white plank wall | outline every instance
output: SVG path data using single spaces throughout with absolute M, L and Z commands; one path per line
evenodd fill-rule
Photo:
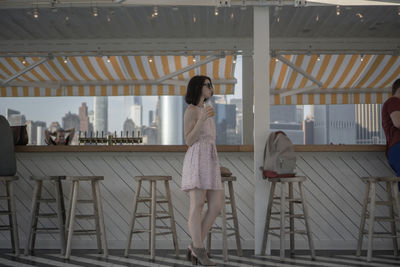
M 180 247 L 185 248 L 190 241 L 187 225 L 189 202 L 188 195 L 180 190 L 182 165 L 185 153 L 175 152 L 164 152 L 160 153 L 146 152 L 56 153 L 17 153 L 17 174 L 20 178 L 15 185 L 16 203 L 21 243 L 21 247 L 25 246 L 34 183 L 28 178 L 32 175 L 100 175 L 105 176 L 101 189 L 109 248 L 123 248 L 125 244 L 132 204 L 136 188 L 136 183 L 133 178 L 137 175 L 170 175 L 174 178 L 170 184 Z M 297 158 L 297 173 L 308 177 L 305 187 L 309 207 L 314 240 L 317 249 L 355 249 L 360 217 L 364 185 L 359 178 L 363 176 L 393 175 L 382 152 L 300 152 Z M 254 248 L 254 208 L 253 153 L 243 152 L 219 153 L 221 165 L 229 168 L 238 179 L 234 184 L 242 243 L 244 248 Z M 57 234 L 38 235 L 37 248 L 52 248 L 59 247 Z M 93 237 L 74 237 L 73 248 L 95 248 L 96 242 Z M 148 248 L 148 234 L 138 234 L 133 237 L 133 248 Z M 171 236 L 159 236 L 157 240 L 157 248 L 172 248 Z M 0 247 L 10 247 L 10 237 L 8 232 L 0 232 Z M 76 225 L 76 229 L 94 229 L 94 223 L 89 220 L 80 220 Z M 91 198 L 91 192 L 89 184 L 82 183 L 80 191 L 82 198 Z M 375 243 L 375 249 L 391 249 L 391 242 L 379 239 Z M 65 204 L 68 210 L 70 187 L 69 182 L 63 182 Z M 39 222 L 39 227 L 56 227 L 56 219 L 41 220 Z M 91 204 L 78 205 L 78 214 L 92 213 Z M 297 236 L 296 241 L 297 248 L 307 248 L 305 237 Z M 221 236 L 216 234 L 213 237 L 213 247 L 217 248 L 221 247 Z M 385 187 L 378 186 L 378 199 L 385 199 Z M 376 231 L 389 231 L 389 224 L 377 224 Z M 142 228 L 148 228 L 148 219 L 144 218 L 135 225 Z M 41 209 L 45 212 L 55 211 L 52 205 L 43 204 Z M 55 191 L 49 184 L 43 192 L 47 196 Z M 272 248 L 279 248 L 279 241 L 272 236 Z M 164 194 L 164 187 L 161 182 L 157 187 L 159 194 Z M 378 207 L 378 214 L 383 215 L 388 213 L 383 207 Z M 0 224 L 8 223 L 8 217 L 0 216 Z M 149 186 L 146 182 L 142 194 L 149 194 Z M 149 207 L 141 204 L 139 211 L 144 212 Z M 234 238 L 228 243 L 231 249 L 235 248 Z M 300 221 L 295 224 L 300 228 L 304 228 L 304 223 Z M 0 202 L 0 209 L 6 209 L 6 203 Z M 169 219 L 157 224 L 169 225 Z M 0 189 L 2 196 L 5 189 L 3 184 Z M 158 208 L 165 209 L 165 204 L 161 204 Z M 218 218 L 216 224 L 221 225 Z M 296 208 L 296 213 L 301 211 Z

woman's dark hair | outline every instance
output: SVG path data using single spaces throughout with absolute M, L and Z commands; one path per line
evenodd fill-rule
M 392 88 L 392 95 L 396 95 L 395 94 L 398 89 L 400 89 L 400 78 L 398 79 L 393 83 Z
M 200 75 L 196 75 L 191 78 L 189 82 L 187 87 L 187 91 L 185 96 L 185 100 L 187 104 L 197 105 L 199 103 L 202 93 L 202 88 L 206 80 L 209 80 L 212 87 L 212 82 L 210 78 L 207 76 Z

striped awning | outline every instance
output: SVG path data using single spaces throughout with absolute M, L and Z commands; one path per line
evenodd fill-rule
M 387 98 L 391 96 L 390 89 L 393 82 L 400 77 L 400 57 L 388 55 L 332 55 L 288 55 L 283 56 L 321 82 L 324 85 L 320 89 L 284 97 L 280 97 L 279 93 L 285 91 L 311 87 L 315 84 L 284 63 L 273 58 L 270 63 L 270 73 L 272 94 L 270 100 L 271 104 L 276 105 L 290 105 L 295 104 L 299 105 L 316 104 L 356 104 L 383 103 Z
M 208 75 L 213 81 L 216 94 L 233 94 L 235 81 L 234 76 L 235 62 L 232 54 L 224 57 L 217 57 L 213 60 L 190 70 L 191 65 L 210 59 L 209 56 L 152 56 L 114 56 L 108 57 L 86 56 L 77 56 L 65 58 L 57 57 L 43 63 L 30 70 L 0 89 L 0 97 L 37 97 L 60 96 L 113 96 L 136 95 L 184 95 L 186 91 L 186 84 L 193 75 Z M 0 57 L 0 84 L 28 66 L 37 62 L 38 58 Z M 173 74 L 186 69 L 186 71 L 163 80 L 166 75 Z

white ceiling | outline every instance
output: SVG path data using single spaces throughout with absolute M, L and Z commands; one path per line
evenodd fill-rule
M 244 10 L 239 6 L 219 8 L 219 16 L 214 16 L 215 7 L 181 6 L 177 8 L 158 6 L 158 16 L 152 18 L 153 6 L 98 6 L 98 17 L 92 16 L 93 8 L 88 7 L 38 8 L 39 18 L 34 20 L 32 8 L 1 8 L 0 0 L 0 51 L 9 53 L 47 52 L 92 52 L 107 50 L 121 53 L 125 51 L 161 51 L 220 50 L 224 49 L 241 50 L 251 49 L 253 33 L 253 12 L 250 6 Z M 368 50 L 394 51 L 400 49 L 400 16 L 398 7 L 388 6 L 367 7 L 365 6 L 341 7 L 339 17 L 336 12 L 336 6 L 286 7 L 270 7 L 270 16 L 271 47 L 275 50 L 297 50 L 305 52 L 309 50 L 343 51 Z

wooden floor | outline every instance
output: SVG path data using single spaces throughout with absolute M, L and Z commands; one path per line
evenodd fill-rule
M 132 250 L 129 258 L 124 258 L 122 250 L 111 250 L 108 258 L 106 259 L 97 254 L 95 250 L 73 250 L 70 260 L 66 260 L 60 255 L 58 250 L 37 250 L 34 256 L 21 256 L 17 258 L 12 255 L 9 250 L 0 250 L 0 266 L 43 266 L 47 267 L 54 266 L 83 266 L 87 267 L 102 266 L 133 266 L 137 267 L 146 266 L 192 266 L 191 262 L 185 261 L 183 250 L 178 260 L 173 251 L 165 250 L 158 250 L 155 261 L 150 260 L 147 251 L 141 250 Z M 213 251 L 212 255 L 212 259 L 217 262 L 217 266 L 314 266 L 332 267 L 345 266 L 372 266 L 376 267 L 381 266 L 385 267 L 390 266 L 400 266 L 400 258 L 395 258 L 391 251 L 376 251 L 372 262 L 367 263 L 365 259 L 365 253 L 359 258 L 356 257 L 354 251 L 317 251 L 317 261 L 311 261 L 307 251 L 299 251 L 296 255 L 291 258 L 287 257 L 282 263 L 279 258 L 278 251 L 273 251 L 271 256 L 254 256 L 254 250 L 245 250 L 242 257 L 235 256 L 235 251 L 230 251 L 229 262 L 224 262 L 222 258 L 221 251 Z

